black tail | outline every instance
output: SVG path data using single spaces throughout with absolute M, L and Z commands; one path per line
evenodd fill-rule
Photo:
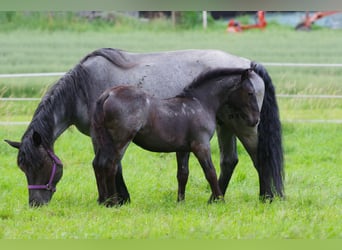
M 271 188 L 272 195 L 277 195 L 283 198 L 284 192 L 284 165 L 282 141 L 282 132 L 277 102 L 275 94 L 275 90 L 270 77 L 263 65 L 253 62 L 252 61 L 251 68 L 255 67 L 254 71 L 263 79 L 265 86 L 265 92 L 260 117 L 260 122 L 258 128 L 258 165 L 261 169 L 261 172 L 264 179 L 263 181 Z

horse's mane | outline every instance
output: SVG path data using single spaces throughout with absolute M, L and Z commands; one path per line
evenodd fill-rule
M 53 115 L 54 111 L 58 110 L 58 105 L 66 107 L 67 112 L 66 116 L 71 116 L 75 105 L 70 102 L 74 101 L 76 96 L 82 96 L 82 99 L 86 101 L 88 100 L 87 86 L 83 86 L 89 83 L 89 78 L 87 70 L 81 64 L 77 64 L 75 67 L 68 72 L 55 83 L 47 92 L 43 97 L 36 110 L 34 114 L 31 122 L 28 128 L 24 134 L 22 140 L 28 133 L 32 133 L 32 131 L 36 131 L 40 134 L 42 141 L 43 145 L 47 147 L 49 145 L 53 143 L 52 139 L 53 135 L 52 132 L 54 124 L 54 119 Z
M 100 56 L 104 58 L 113 64 L 119 67 L 124 69 L 128 69 L 136 65 L 137 64 L 131 61 L 124 55 L 123 50 L 116 49 L 110 48 L 101 48 L 90 53 L 82 59 L 80 63 L 84 63 L 87 60 L 92 57 Z
M 88 91 L 87 91 L 90 79 L 87 69 L 84 67 L 84 63 L 90 58 L 100 56 L 114 64 L 122 68 L 129 68 L 133 66 L 133 63 L 128 60 L 122 52 L 121 50 L 107 48 L 103 48 L 94 51 L 85 56 L 79 63 L 56 82 L 48 91 L 44 96 L 38 106 L 34 114 L 31 122 L 28 128 L 22 138 L 26 137 L 34 131 L 38 131 L 42 138 L 42 142 L 46 147 L 54 142 L 52 140 L 53 135 L 52 132 L 54 124 L 52 115 L 56 108 L 55 106 L 59 104 L 67 106 L 67 112 L 66 116 L 71 116 L 73 111 L 74 106 L 71 102 L 75 100 L 75 96 L 83 96 L 81 97 L 86 103 L 88 100 Z
M 234 75 L 241 75 L 248 69 L 244 68 L 217 68 L 215 69 L 206 71 L 200 74 L 186 87 L 183 90 L 178 96 L 179 97 L 184 97 L 190 95 L 190 92 L 195 89 L 207 83 L 208 81 L 216 78 L 229 76 Z

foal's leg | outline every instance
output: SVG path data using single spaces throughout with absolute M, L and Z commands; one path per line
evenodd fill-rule
M 121 169 L 121 160 L 123 156 L 126 149 L 130 142 L 130 140 L 123 142 L 115 142 L 111 145 L 106 145 L 106 148 L 100 148 L 97 150 L 93 165 L 98 186 L 99 194 L 99 203 L 103 203 L 107 206 L 113 206 L 120 205 L 124 204 L 119 193 L 118 193 L 116 180 L 118 180 L 117 175 Z
M 119 163 L 117 168 L 117 172 L 114 178 L 106 172 L 103 166 L 99 166 L 98 164 L 94 164 L 95 160 L 94 159 L 93 166 L 97 185 L 98 193 L 98 202 L 101 204 L 105 202 L 110 196 L 117 192 L 119 204 L 122 205 L 130 202 L 130 196 L 123 178 L 122 173 L 122 169 L 121 162 Z M 98 146 L 93 136 L 92 135 L 94 151 L 96 154 Z M 107 190 L 113 190 L 110 192 Z
M 95 156 L 92 163 L 96 180 L 97 187 L 98 191 L 98 203 L 101 204 L 103 203 L 108 196 L 107 192 L 106 183 L 105 179 L 106 179 L 104 172 L 104 168 L 103 167 L 99 165 L 99 154 L 95 154 L 98 152 L 98 146 L 94 139 L 94 137 L 92 133 L 93 145 Z
M 102 204 L 111 197 L 116 194 L 119 205 L 123 205 L 130 202 L 130 196 L 128 192 L 127 188 L 123 179 L 121 161 L 117 166 L 115 171 L 117 172 L 113 176 L 114 169 L 109 168 L 100 166 L 93 164 L 94 173 L 95 173 L 96 180 L 98 191 L 98 204 Z
M 195 155 L 197 158 L 204 172 L 206 178 L 210 185 L 212 191 L 212 195 L 208 202 L 210 203 L 213 201 L 224 201 L 223 195 L 219 187 L 215 168 L 212 162 L 211 155 L 210 146 L 209 142 L 204 144 L 202 143 L 193 143 L 192 146 L 192 150 Z
M 178 190 L 178 194 L 177 201 L 179 202 L 184 200 L 185 198 L 185 188 L 188 180 L 189 172 L 188 164 L 190 153 L 188 152 L 178 152 L 176 153 L 177 159 L 177 170 Z
M 112 206 L 123 205 L 125 202 L 122 200 L 118 189 L 117 190 L 118 185 L 117 180 L 121 181 L 120 180 L 120 176 L 118 179 L 118 173 L 122 174 L 122 170 L 121 161 L 126 150 L 130 142 L 130 140 L 123 142 L 124 141 L 116 142 L 115 142 L 113 146 L 113 162 L 112 166 L 114 166 L 107 172 L 106 173 L 106 177 L 107 183 L 106 183 L 108 195 L 108 197 L 104 204 L 107 206 Z
M 118 167 L 115 180 L 116 188 L 120 205 L 131 202 L 130 201 L 130 195 L 126 186 L 124 179 L 123 180 L 122 168 L 121 161 L 118 166 Z
M 115 177 L 117 170 L 117 164 L 115 164 L 114 160 L 111 153 L 107 150 L 102 150 L 104 149 L 99 148 L 96 153 L 95 157 L 93 161 L 93 166 L 98 186 L 99 196 L 98 202 L 101 204 L 103 203 L 107 206 L 112 206 L 118 203 L 117 200 L 117 194 L 115 182 Z
M 98 193 L 98 203 L 101 204 L 107 199 L 108 195 L 105 178 L 104 168 L 101 167 L 93 163 L 93 167 L 97 185 Z

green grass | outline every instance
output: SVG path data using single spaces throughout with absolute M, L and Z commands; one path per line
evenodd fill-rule
M 286 201 L 277 200 L 271 204 L 260 203 L 258 199 L 258 178 L 250 159 L 242 146 L 238 144 L 239 162 L 227 192 L 225 204 L 206 205 L 210 189 L 196 160 L 191 156 L 189 182 L 187 188 L 186 203 L 176 204 L 177 189 L 175 155 L 150 153 L 133 145 L 129 147 L 124 159 L 124 176 L 131 194 L 132 204 L 118 208 L 106 208 L 96 204 L 97 190 L 91 163 L 93 156 L 90 139 L 82 135 L 72 126 L 56 141 L 55 150 L 64 163 L 64 175 L 50 204 L 38 209 L 29 209 L 25 175 L 16 166 L 17 152 L 4 142 L 0 142 L 0 239 L 23 239 L 126 238 L 194 238 L 203 239 L 296 238 L 313 239 L 342 238 L 341 213 L 342 198 L 341 185 L 342 173 L 340 169 L 342 162 L 341 124 L 306 124 L 286 122 L 295 119 L 342 119 L 342 99 L 298 99 L 278 98 L 283 129 L 286 169 Z M 321 29 L 310 32 L 297 32 L 287 27 L 272 26 L 261 32 L 257 30 L 240 34 L 226 34 L 224 25 L 205 31 L 196 28 L 192 30 L 149 28 L 128 28 L 128 23 L 118 26 L 92 27 L 69 30 L 62 28 L 47 29 L 28 25 L 0 30 L 0 73 L 51 72 L 63 72 L 71 68 L 87 53 L 101 47 L 112 47 L 141 52 L 197 48 L 202 49 L 219 49 L 262 62 L 340 63 L 342 56 L 342 31 Z M 278 93 L 289 94 L 322 94 L 341 95 L 342 71 L 338 68 L 316 68 L 268 67 Z M 10 79 L 0 78 L 0 97 L 41 97 L 48 87 L 56 81 L 59 77 L 43 78 L 18 78 Z M 30 121 L 38 102 L 0 102 L 0 121 Z M 27 126 L 1 126 L 0 139 L 19 140 Z M 219 160 L 217 141 L 215 137 L 212 142 L 213 160 L 219 172 Z
M 64 176 L 52 201 L 48 206 L 37 209 L 28 209 L 25 177 L 15 165 L 15 150 L 1 143 L 1 175 L 0 234 L 2 238 L 22 238 L 26 239 L 53 238 L 69 239 L 74 238 L 197 238 L 205 239 L 213 238 L 303 238 L 308 239 L 341 238 L 342 227 L 339 222 L 342 218 L 341 208 L 342 202 L 341 167 L 342 161 L 340 134 L 341 125 L 322 125 L 294 124 L 284 123 L 284 136 L 286 167 L 286 201 L 277 200 L 271 204 L 263 204 L 258 201 L 258 187 L 257 174 L 243 148 L 239 145 L 240 162 L 234 174 L 226 196 L 226 204 L 206 205 L 210 192 L 209 187 L 197 162 L 191 157 L 190 177 L 188 185 L 186 203 L 176 204 L 176 194 L 177 190 L 175 158 L 173 154 L 158 154 L 150 153 L 132 145 L 126 154 L 123 162 L 125 178 L 131 194 L 132 204 L 118 208 L 107 208 L 96 205 L 97 191 L 92 169 L 90 164 L 93 156 L 89 138 L 80 135 L 74 128 L 69 129 L 56 143 L 56 151 L 64 163 Z M 1 138 L 18 138 L 26 127 L 19 126 L 1 131 Z M 217 167 L 219 157 L 215 138 L 213 144 L 213 158 Z

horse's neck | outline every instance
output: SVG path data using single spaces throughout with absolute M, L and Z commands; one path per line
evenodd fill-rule
M 56 140 L 71 124 L 71 120 L 62 115 L 65 111 L 69 110 L 67 108 L 58 106 L 54 108 L 53 112 L 49 112 L 48 110 L 42 110 L 34 116 L 29 126 L 28 130 L 33 130 L 39 133 L 43 137 L 46 144 L 52 146 Z
M 54 142 L 68 127 L 72 125 L 72 120 L 74 107 L 63 107 L 63 109 L 60 109 L 58 110 L 53 114 L 54 118 L 53 137 Z M 63 110 L 64 108 L 64 112 Z
M 51 91 L 44 96 L 35 113 L 29 126 L 28 130 L 32 129 L 33 130 L 41 134 L 45 141 L 47 143 L 52 146 L 57 138 L 72 124 L 73 119 L 75 111 L 75 97 L 69 95 L 62 100 L 61 97 L 64 95 L 60 94 L 58 98 L 55 93 L 51 94 Z

